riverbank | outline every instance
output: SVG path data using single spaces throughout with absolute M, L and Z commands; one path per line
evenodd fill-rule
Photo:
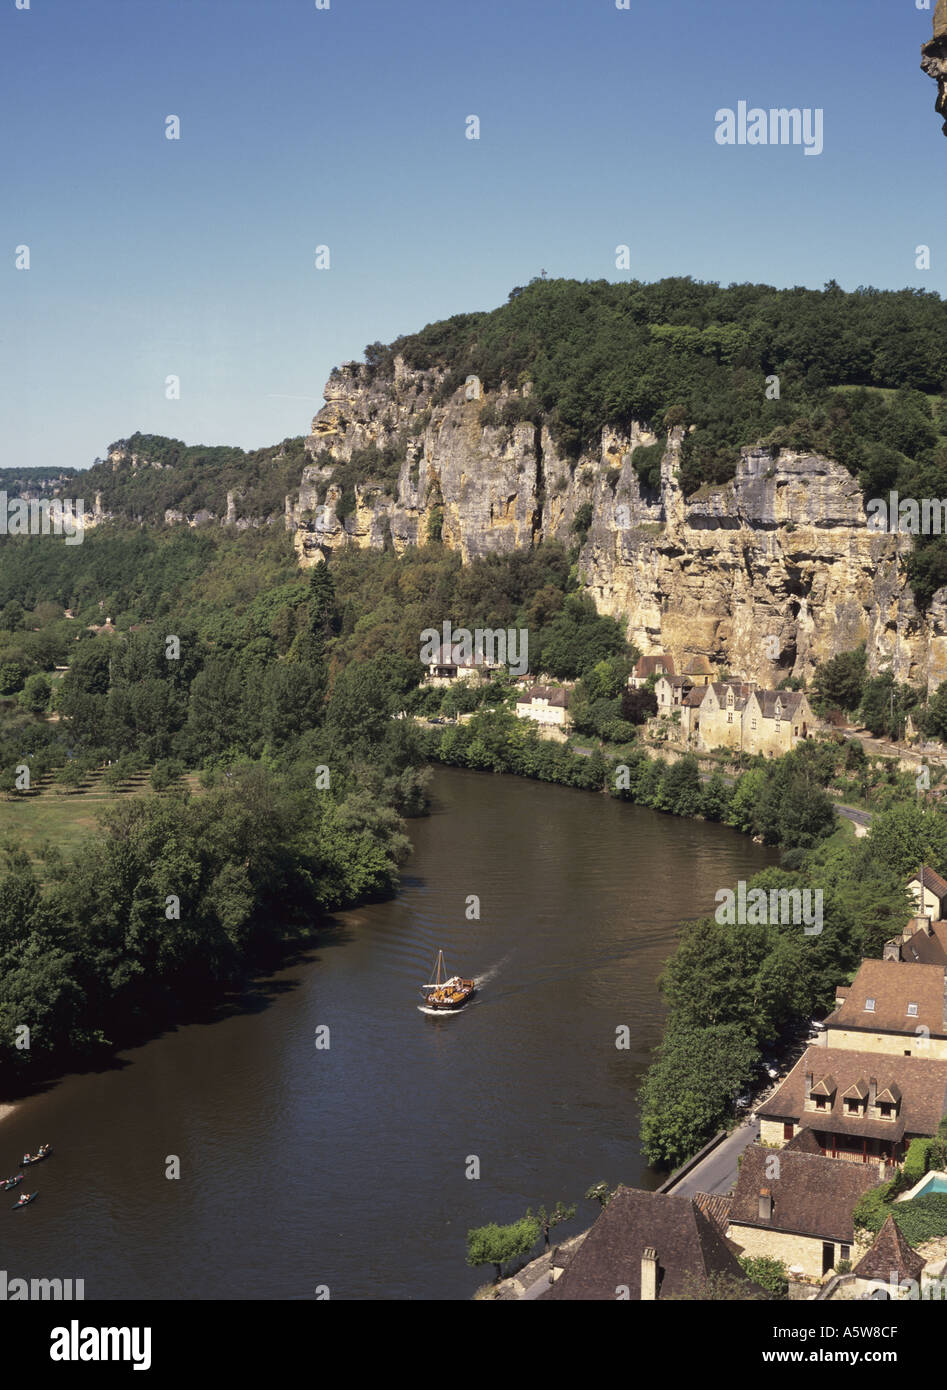
M 666 1016 L 656 982 L 677 944 L 681 919 L 712 909 L 715 890 L 775 864 L 778 855 L 719 825 L 672 819 L 601 796 L 577 798 L 564 788 L 438 767 L 431 778 L 433 813 L 408 825 L 413 847 L 396 898 L 337 913 L 318 938 L 279 964 L 228 1012 L 181 1024 L 83 1074 L 66 1076 L 21 1102 L 0 1130 L 12 1157 L 49 1138 L 58 1152 L 27 1222 L 11 1222 L 9 1268 L 83 1276 L 90 1298 L 311 1299 L 322 1284 L 335 1300 L 469 1299 L 494 1271 L 465 1264 L 467 1230 L 562 1202 L 579 1204 L 577 1218 L 554 1231 L 561 1244 L 589 1225 L 597 1210 L 582 1195 L 598 1180 L 651 1189 L 664 1180 L 641 1155 L 636 1094 Z M 476 1000 L 450 1019 L 428 1018 L 416 1008 L 439 948 L 451 967 L 486 980 Z M 466 1155 L 480 1156 L 479 1180 L 466 1178 Z M 180 1179 L 165 1179 L 169 1154 L 180 1159 Z M 616 1025 L 628 1026 L 628 1048 L 616 1048 Z M 466 916 L 469 895 L 480 897 L 479 918 Z

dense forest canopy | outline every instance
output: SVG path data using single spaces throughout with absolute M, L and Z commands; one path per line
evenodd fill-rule
M 398 353 L 414 368 L 446 368 L 445 394 L 475 373 L 488 391 L 527 380 L 565 450 L 572 456 L 595 445 L 603 425 L 626 426 L 630 419 L 696 425 L 685 446 L 684 490 L 732 477 L 740 446 L 757 443 L 824 450 L 876 486 L 894 481 L 907 463 L 930 464 L 947 427 L 943 394 L 947 386 L 947 313 L 937 293 L 911 289 L 894 292 L 863 288 L 847 294 L 832 280 L 821 291 L 745 284 L 725 287 L 681 276 L 651 284 L 536 279 L 512 291 L 507 304 L 489 313 L 463 314 L 365 351 L 370 371 L 386 373 Z M 885 388 L 895 399 L 842 390 L 838 388 Z M 779 399 L 767 399 L 766 381 L 779 376 Z
M 282 515 L 287 494 L 297 489 L 306 461 L 303 436 L 284 439 L 282 443 L 248 452 L 238 447 L 189 445 L 178 439 L 136 432 L 109 445 L 108 452 L 137 457 L 138 465 L 97 460 L 92 468 L 79 476 L 87 501 L 100 492 L 103 510 L 159 524 L 163 523 L 165 510 L 177 510 L 188 516 L 205 509 L 221 520 L 226 512 L 227 492 L 232 491 L 238 495 L 240 516 L 262 518 Z

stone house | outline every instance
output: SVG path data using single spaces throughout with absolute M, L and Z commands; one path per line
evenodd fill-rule
M 714 674 L 714 668 L 706 656 L 698 656 L 691 659 L 684 667 L 683 674 L 692 686 L 706 686 L 712 681 Z
M 465 659 L 459 643 L 452 646 L 443 645 L 434 652 L 432 661 L 428 665 L 423 684 L 438 687 L 446 687 L 463 680 L 478 680 L 484 667 L 473 664 L 469 659 Z
M 778 757 L 789 751 L 809 735 L 816 721 L 805 695 L 800 692 L 754 690 L 748 698 L 743 719 L 744 751 Z
M 696 741 L 699 749 L 709 751 L 721 747 L 754 754 L 760 753 L 775 757 L 788 752 L 811 733 L 817 722 L 804 694 L 795 692 L 760 690 L 753 681 L 729 680 L 711 683 L 703 690 L 698 714 L 690 721 L 697 728 Z
M 674 662 L 672 658 L 663 653 L 658 653 L 652 655 L 640 657 L 628 679 L 628 686 L 635 688 L 642 688 L 653 675 L 657 676 L 664 675 L 674 676 L 675 672 Z
M 826 1046 L 903 1057 L 915 1056 L 947 1062 L 947 1003 L 945 999 L 945 969 L 942 965 L 889 959 L 863 961 L 851 985 L 836 988 L 836 1009 L 825 1019 Z
M 680 725 L 683 737 L 687 743 L 695 743 L 699 740 L 700 718 L 700 708 L 707 689 L 703 686 L 696 686 L 682 699 Z
M 916 902 L 918 914 L 929 917 L 933 920 L 943 919 L 945 906 L 947 902 L 947 882 L 929 866 L 924 865 L 907 880 L 908 891 Z
M 915 916 L 910 919 L 901 935 L 885 943 L 884 960 L 898 960 L 908 963 L 932 964 L 947 968 L 947 921 L 940 919 L 933 922 L 929 916 Z
M 771 1098 L 758 1108 L 761 1142 L 782 1148 L 803 1132 L 810 1131 L 821 1155 L 875 1168 L 900 1164 L 912 1138 L 933 1135 L 947 1109 L 947 1065 L 942 1061 L 916 1056 L 898 1056 L 817 1045 L 809 1047 Z
M 759 1143 L 745 1149 L 730 1206 L 727 1240 L 742 1256 L 775 1258 L 813 1278 L 820 1279 L 843 1260 L 858 1259 L 867 1247 L 858 1243 L 851 1214 L 859 1198 L 882 1180 L 878 1166 L 846 1163 L 823 1155 L 810 1135 L 801 1135 L 777 1154 Z
M 749 1280 L 726 1243 L 716 1222 L 702 1211 L 697 1199 L 619 1186 L 582 1243 L 561 1269 L 553 1264 L 551 1287 L 540 1295 L 541 1300 L 657 1301 L 673 1295 L 687 1297 L 697 1288 L 718 1277 L 740 1282 L 748 1298 L 766 1298 L 765 1292 Z
M 657 713 L 658 717 L 665 718 L 670 717 L 674 710 L 682 707 L 683 701 L 693 688 L 693 683 L 683 676 L 663 675 L 655 683 L 654 690 L 658 706 Z
M 852 1291 L 856 1297 L 870 1297 L 880 1289 L 893 1293 L 892 1285 L 910 1281 L 921 1287 L 925 1261 L 908 1243 L 891 1215 L 889 1215 L 869 1248 L 853 1268 L 854 1286 Z
M 569 723 L 568 705 L 570 700 L 568 690 L 556 687 L 536 685 L 531 687 L 516 700 L 516 715 L 521 718 L 526 718 L 543 725 L 551 725 L 561 728 L 567 727 Z
M 710 682 L 704 690 L 699 709 L 699 722 L 698 745 L 700 749 L 710 751 L 719 747 L 740 751 L 744 747 L 743 716 L 752 687 L 747 683 L 735 681 L 722 682 Z

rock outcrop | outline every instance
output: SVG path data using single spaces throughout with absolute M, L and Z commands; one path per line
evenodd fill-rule
M 934 38 L 922 47 L 922 67 L 938 84 L 938 96 L 935 109 L 945 118 L 944 132 L 947 136 L 947 0 L 939 0 L 934 17 Z
M 567 546 L 580 542 L 579 572 L 600 611 L 623 619 L 629 636 L 643 652 L 669 651 L 677 661 L 702 653 L 721 665 L 770 686 L 789 674 L 808 679 L 818 662 L 865 641 L 872 671 L 890 669 L 899 680 L 933 686 L 947 678 L 947 591 L 939 590 L 927 615 L 919 613 L 902 571 L 912 538 L 869 530 L 858 482 L 839 464 L 815 455 L 744 448 L 733 481 L 685 498 L 678 481 L 684 427 L 661 433 L 663 449 L 649 448 L 645 483 L 636 467 L 637 450 L 658 443 L 643 423 L 630 422 L 626 430 L 604 429 L 597 449 L 570 463 L 560 452 L 547 426 L 532 421 L 529 385 L 483 396 L 475 380 L 448 393 L 444 371 L 411 369 L 399 358 L 387 379 L 354 362 L 334 372 L 305 448 L 310 456 L 297 498 L 286 498 L 286 521 L 303 566 L 313 565 L 341 547 L 391 547 L 398 553 L 435 535 L 467 559 L 557 539 Z M 365 452 L 389 460 L 384 477 L 347 480 Z

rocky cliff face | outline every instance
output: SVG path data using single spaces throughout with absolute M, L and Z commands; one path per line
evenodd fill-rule
M 475 382 L 442 399 L 443 373 L 411 371 L 399 358 L 391 378 L 374 377 L 364 365 L 348 364 L 333 375 L 306 446 L 312 460 L 304 472 L 298 499 L 287 499 L 286 521 L 304 567 L 346 546 L 403 548 L 425 542 L 431 529 L 466 559 L 555 539 L 571 546 L 581 536 L 580 573 L 600 611 L 626 620 L 628 635 L 645 653 L 664 649 L 680 661 L 699 653 L 742 675 L 770 684 L 789 674 L 807 678 L 817 662 L 866 641 L 872 670 L 891 669 L 899 680 L 934 685 L 947 678 L 947 591 L 939 592 L 928 616 L 918 613 L 900 565 L 912 538 L 868 530 L 864 499 L 853 476 L 830 459 L 788 452 L 742 451 L 735 480 L 685 499 L 677 479 L 684 429 L 666 434 L 658 486 L 642 485 L 633 461 L 636 449 L 657 442 L 644 426 L 631 422 L 626 432 L 604 429 L 599 448 L 571 465 L 559 453 L 547 428 L 514 418 L 529 410 L 528 388 L 479 398 Z M 348 513 L 339 518 L 346 464 L 369 446 L 390 450 L 388 478 L 358 483 Z
M 922 47 L 922 67 L 938 84 L 938 96 L 935 110 L 947 118 L 947 0 L 939 0 L 934 17 L 934 38 Z M 947 120 L 945 120 L 944 132 L 947 136 Z

